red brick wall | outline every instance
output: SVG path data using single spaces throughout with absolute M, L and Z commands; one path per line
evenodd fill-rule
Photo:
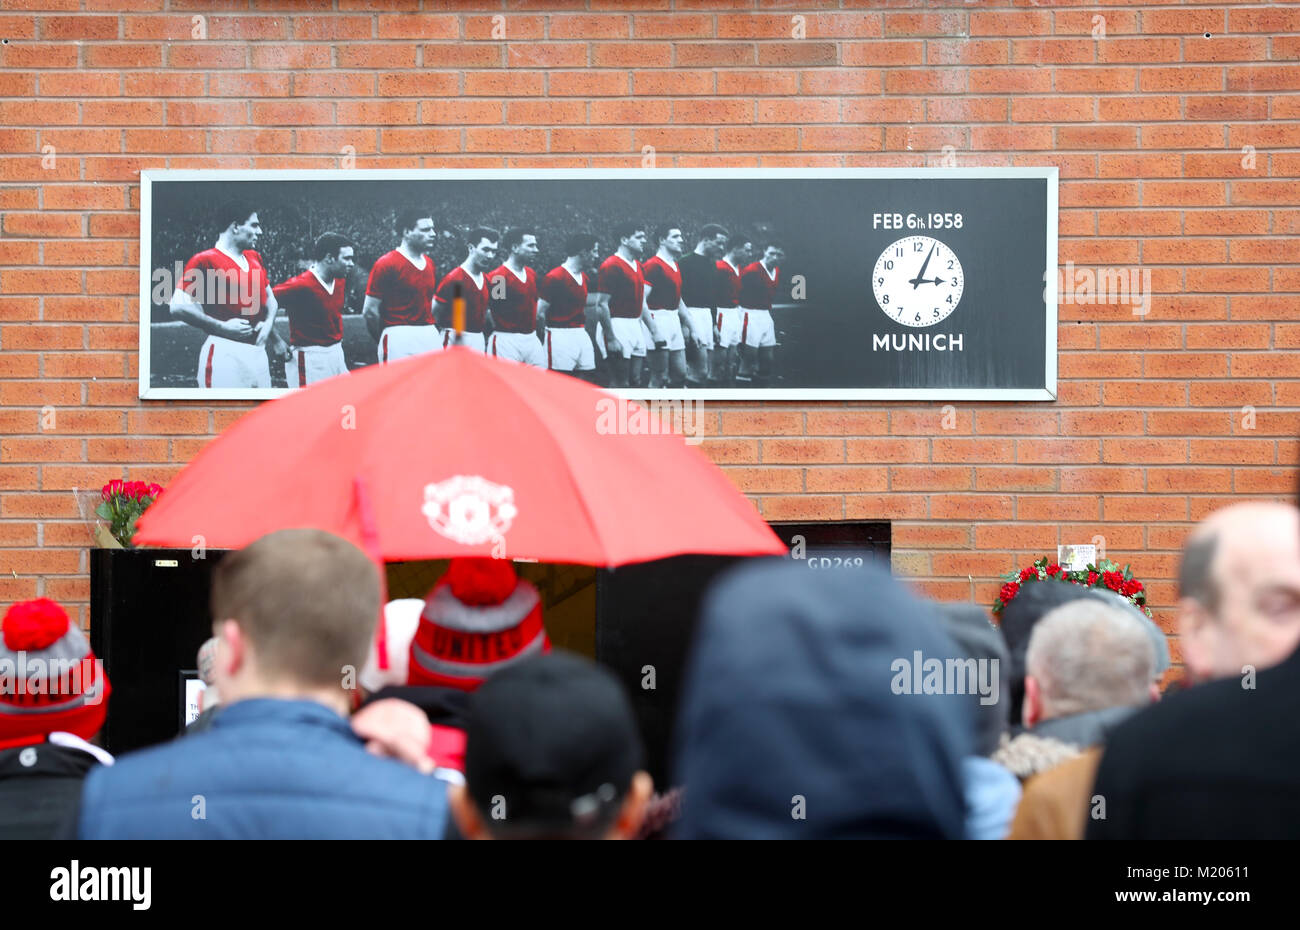
M 1061 306 L 1058 402 L 954 405 L 945 430 L 942 404 L 716 405 L 705 447 L 771 520 L 892 519 L 896 570 L 938 596 L 992 602 L 997 574 L 1063 544 L 1104 536 L 1110 557 L 1132 562 L 1168 621 L 1178 549 L 1191 522 L 1239 496 L 1292 496 L 1300 426 L 1300 182 L 1300 4 L 1182 4 L 950 3 L 946 8 L 916 0 L 830 4 L 603 0 L 494 4 L 337 0 L 336 10 L 302 2 L 139 0 L 2 0 L 0 13 L 0 422 L 0 604 L 41 592 L 83 607 L 88 595 L 86 540 L 71 491 L 120 477 L 165 481 L 247 407 L 136 400 L 138 170 L 145 167 L 339 167 L 343 146 L 355 147 L 357 167 L 636 166 L 650 144 L 660 166 L 911 166 L 939 164 L 946 145 L 959 165 L 1059 165 L 1061 263 L 1150 268 L 1156 297 L 1145 317 L 1124 306 Z M 55 411 L 56 428 L 41 429 L 43 407 Z

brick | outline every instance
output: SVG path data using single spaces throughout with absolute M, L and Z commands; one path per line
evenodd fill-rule
M 394 73 L 379 73 L 378 78 L 378 95 L 384 97 L 417 96 L 435 98 L 456 95 L 459 81 L 455 75 L 430 72 Z M 428 108 L 447 101 L 432 99 L 426 101 L 426 113 Z
M 1100 512 L 1100 500 L 1095 496 L 1045 495 L 1041 496 L 1029 495 L 1016 497 L 1016 518 L 1020 520 L 1043 521 L 1078 520 L 1096 519 Z
M 1293 469 L 1234 468 L 1231 490 L 1237 493 L 1276 494 L 1291 498 L 1294 494 L 1296 481 Z M 1227 492 L 1229 488 L 1215 488 L 1216 493 Z
M 676 42 L 671 47 L 648 44 L 625 46 L 617 43 L 597 46 L 593 56 L 595 65 L 599 67 L 612 67 L 651 66 L 666 67 L 672 65 L 688 67 L 733 67 L 757 64 L 756 46 L 751 43 L 732 43 L 714 42 L 704 43 Z M 610 48 L 609 57 L 604 53 Z
M 943 548 L 968 549 L 971 544 L 971 531 L 969 527 L 931 524 L 899 524 L 891 527 L 891 544 L 894 549 Z
M 554 39 L 608 39 L 627 38 L 629 34 L 629 21 L 626 16 L 612 15 L 552 15 L 548 17 L 549 38 Z M 513 25 L 513 18 L 506 23 Z
M 748 97 L 767 95 L 774 96 L 783 96 L 794 94 L 798 85 L 798 76 L 795 72 L 787 70 L 771 71 L 727 71 L 716 72 L 716 93 L 720 95 L 742 95 Z
M 1012 519 L 1014 515 L 1013 498 L 1007 495 L 979 494 L 966 495 L 958 494 L 932 494 L 929 499 L 930 503 L 930 516 L 935 519 L 974 520 L 1005 520 Z
M 1186 497 L 1146 495 L 1139 497 L 1107 496 L 1103 502 L 1103 519 L 1107 521 L 1126 519 L 1160 521 L 1188 519 L 1188 502 Z
M 699 447 L 708 458 L 716 464 L 753 463 L 758 462 L 758 440 L 704 438 Z
M 793 464 L 844 461 L 844 444 L 843 440 L 823 439 L 764 439 L 761 444 L 762 461 L 780 464 Z
M 975 490 L 984 491 L 1054 491 L 1058 483 L 1056 470 L 1048 468 L 1032 468 L 982 466 L 975 469 Z
M 755 105 L 752 101 L 721 99 L 696 99 L 692 100 L 675 100 L 671 102 L 671 114 L 670 121 L 675 124 L 692 123 L 714 124 L 723 123 L 748 123 L 754 119 Z M 769 101 L 759 101 L 758 105 L 761 107 Z M 596 117 L 593 103 L 593 119 Z M 653 120 L 658 123 L 664 120 Z
M 864 436 L 884 434 L 888 428 L 888 414 L 883 411 L 843 411 L 820 409 L 806 412 L 806 432 L 810 435 L 826 434 Z M 723 413 L 723 427 L 725 432 L 727 421 L 727 413 Z
M 810 493 L 821 492 L 861 493 L 875 491 L 883 492 L 889 489 L 888 473 L 884 467 L 838 467 L 818 466 L 806 469 L 805 490 Z
M 973 488 L 972 468 L 968 466 L 935 467 L 931 466 L 913 467 L 896 467 L 889 468 L 889 489 L 899 491 L 920 491 L 941 490 L 948 491 L 969 490 Z
M 1258 464 L 1274 464 L 1274 441 L 1267 439 L 1249 439 L 1220 437 L 1215 439 L 1189 439 L 1188 464 L 1224 464 L 1235 465 Z
M 724 473 L 741 492 L 749 494 L 768 493 L 798 493 L 804 490 L 801 470 L 796 468 L 727 467 L 722 469 Z
M 908 439 L 880 438 L 878 439 L 849 439 L 846 443 L 846 461 L 852 463 L 878 463 L 901 462 L 912 463 L 928 461 L 929 455 L 929 441 L 924 439 Z
M 844 518 L 854 520 L 889 520 L 924 519 L 928 516 L 927 509 L 927 497 L 923 495 L 908 495 L 890 493 L 874 495 L 853 495 L 844 497 Z
M 761 509 L 764 519 L 771 521 L 813 521 L 842 519 L 844 512 L 844 498 L 840 496 L 777 496 L 761 498 Z
M 932 441 L 931 461 L 938 463 L 962 463 L 981 464 L 1007 462 L 1011 461 L 1011 445 L 1002 439 L 981 439 L 937 438 Z
M 1015 461 L 1023 464 L 1050 463 L 1069 464 L 1087 464 L 1100 462 L 1100 441 L 1093 439 L 1016 439 L 1015 444 Z

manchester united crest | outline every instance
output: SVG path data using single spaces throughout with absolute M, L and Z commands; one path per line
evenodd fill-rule
M 463 545 L 476 545 L 500 540 L 509 529 L 517 513 L 512 488 L 491 482 L 479 476 L 458 475 L 443 481 L 426 485 L 424 490 L 425 500 L 422 510 L 434 531 Z

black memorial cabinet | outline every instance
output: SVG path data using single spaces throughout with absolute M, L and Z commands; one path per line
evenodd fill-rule
M 90 550 L 91 602 L 90 641 L 95 654 L 103 662 L 112 690 L 102 738 L 105 749 L 116 754 L 168 740 L 179 733 L 183 683 L 181 672 L 195 669 L 197 650 L 212 634 L 209 598 L 211 572 L 227 550 L 206 550 L 199 559 L 188 549 L 101 549 Z

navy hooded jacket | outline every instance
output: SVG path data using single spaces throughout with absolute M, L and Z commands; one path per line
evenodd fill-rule
M 801 563 L 766 560 L 731 571 L 706 596 L 698 635 L 689 663 L 676 739 L 676 783 L 684 788 L 683 813 L 675 835 L 681 838 L 962 838 L 966 813 L 961 761 L 973 752 L 973 726 L 969 695 L 911 693 L 917 651 L 922 662 L 962 654 L 942 630 L 935 607 L 914 597 L 879 566 L 816 573 Z

